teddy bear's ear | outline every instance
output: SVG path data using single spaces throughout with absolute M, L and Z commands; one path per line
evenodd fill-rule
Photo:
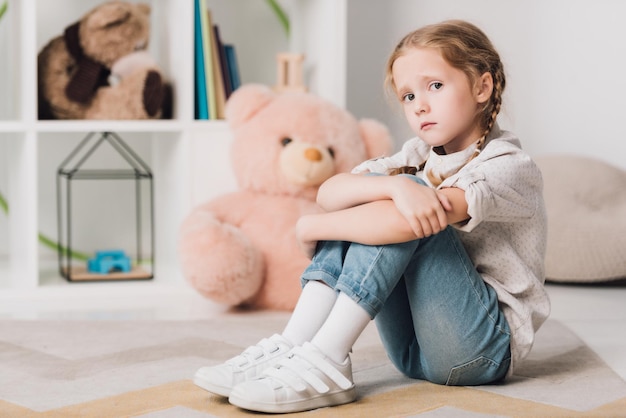
M 226 119 L 232 128 L 236 128 L 248 120 L 275 98 L 276 94 L 268 87 L 264 85 L 251 83 L 243 85 L 233 92 L 226 103 L 225 112 Z
M 369 158 L 375 158 L 385 156 L 389 156 L 393 150 L 393 141 L 387 127 L 381 123 L 373 119 L 361 119 L 359 122 L 359 129 L 364 141 L 368 157 Z
M 136 5 L 139 10 L 140 11 L 147 16 L 149 16 L 151 11 L 150 5 L 145 3 L 138 3 Z
M 90 28 L 90 30 L 99 29 L 121 24 L 130 19 L 131 13 L 128 7 L 122 4 L 115 2 L 104 4 L 94 10 L 87 18 L 83 24 Z
M 77 69 L 66 86 L 65 91 L 66 96 L 71 100 L 82 104 L 86 104 L 90 101 L 98 87 L 108 75 L 107 71 L 102 64 L 94 61 L 84 55 L 80 43 L 80 21 L 67 27 L 64 32 L 64 38 L 67 49 L 76 62 Z

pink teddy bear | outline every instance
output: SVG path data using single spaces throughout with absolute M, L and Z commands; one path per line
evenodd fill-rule
M 276 93 L 263 85 L 247 84 L 235 91 L 226 104 L 226 117 L 233 134 L 231 159 L 239 190 L 213 199 L 193 210 L 182 223 L 179 244 L 179 258 L 184 276 L 199 293 L 220 304 L 255 308 L 293 310 L 300 293 L 299 276 L 310 261 L 299 248 L 295 234 L 295 225 L 301 215 L 321 211 L 314 201 L 320 184 L 336 173 L 349 171 L 361 161 L 391 153 L 392 140 L 385 126 L 371 119 L 358 120 L 345 110 L 311 93 Z

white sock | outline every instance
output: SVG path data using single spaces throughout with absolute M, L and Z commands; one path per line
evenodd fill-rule
M 294 345 L 300 345 L 311 340 L 327 318 L 337 299 L 337 292 L 323 282 L 311 280 L 304 287 L 293 312 L 282 334 L 282 336 Z
M 325 354 L 337 363 L 341 363 L 345 360 L 357 339 L 372 319 L 365 310 L 349 297 L 341 292 L 327 319 L 313 338 L 311 342 Z

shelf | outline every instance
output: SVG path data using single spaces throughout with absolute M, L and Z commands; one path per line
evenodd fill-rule
M 231 136 L 226 121 L 194 121 L 194 101 L 193 0 L 151 0 L 151 31 L 149 51 L 173 89 L 174 112 L 172 120 L 37 120 L 37 54 L 48 42 L 103 0 L 9 0 L 9 9 L 0 23 L 0 141 L 0 190 L 10 203 L 10 217 L 0 213 L 0 292 L 21 292 L 56 291 L 95 292 L 105 288 L 113 293 L 128 289 L 183 287 L 184 281 L 178 266 L 176 246 L 180 224 L 194 206 L 237 188 L 229 157 Z M 65 157 L 88 132 L 116 132 L 136 150 L 154 173 L 155 237 L 155 253 L 154 278 L 138 285 L 131 282 L 69 283 L 58 274 L 57 251 L 40 244 L 39 233 L 55 241 L 57 236 L 56 191 L 56 171 Z M 229 0 L 207 0 L 225 41 L 236 45 L 243 83 L 275 84 L 276 53 L 290 47 L 289 43 L 269 6 L 256 0 L 247 0 L 244 7 Z M 289 5 L 301 23 L 291 29 L 307 56 L 311 73 L 311 90 L 343 105 L 345 60 L 343 53 L 346 21 L 345 14 L 346 0 L 302 0 Z M 82 228 L 94 232 L 103 230 L 83 221 Z M 327 20 L 327 16 L 333 15 L 331 29 L 318 23 Z M 87 249 L 97 248 L 97 243 L 86 241 Z M 98 201 L 88 198 L 87 203 Z
M 27 125 L 24 123 L 20 121 L 0 121 L 0 133 L 17 133 L 25 131 L 27 129 Z
M 120 121 L 116 120 L 112 121 L 106 120 L 101 121 L 87 120 L 73 120 L 69 121 L 59 120 L 51 121 L 38 121 L 35 125 L 35 130 L 41 133 L 64 132 L 177 132 L 182 131 L 185 127 L 184 122 L 173 120 L 160 120 Z
M 181 132 L 186 130 L 216 132 L 222 131 L 228 129 L 227 122 L 223 120 L 189 120 L 185 121 L 175 120 L 134 120 L 130 121 L 110 120 L 51 120 L 49 121 L 38 121 L 33 124 L 26 124 L 18 121 L 0 122 L 0 132 L 15 133 L 23 132 L 28 129 L 34 129 L 37 133 L 74 132 L 121 132 L 138 133 L 142 132 L 165 133 L 172 133 Z

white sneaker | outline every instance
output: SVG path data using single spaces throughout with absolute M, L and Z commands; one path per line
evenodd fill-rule
M 292 345 L 280 335 L 276 334 L 267 339 L 263 339 L 255 345 L 249 347 L 241 354 L 228 360 L 224 363 L 220 365 L 200 368 L 196 373 L 194 377 L 194 383 L 198 386 L 212 393 L 228 397 L 233 387 L 238 384 L 258 377 L 263 370 L 273 365 L 288 354 L 292 347 Z
M 306 343 L 301 347 L 295 347 L 288 356 L 282 359 L 272 367 L 265 370 L 258 379 L 250 380 L 235 386 L 229 398 L 231 404 L 253 411 L 272 413 L 290 413 L 343 404 L 356 400 L 356 392 L 352 377 L 351 361 L 349 355 L 342 364 L 338 364 L 326 356 L 311 343 Z

